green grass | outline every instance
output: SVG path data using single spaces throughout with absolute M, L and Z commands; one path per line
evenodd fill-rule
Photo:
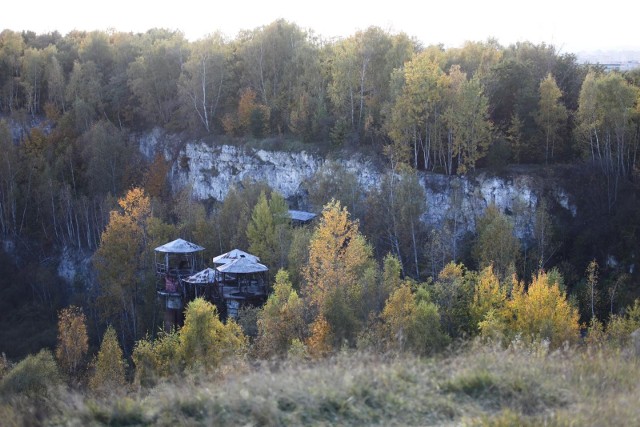
M 208 425 L 264 425 L 268 426 L 305 425 L 329 426 L 336 425 L 479 425 L 498 426 L 543 425 L 560 426 L 637 425 L 640 418 L 640 365 L 636 356 L 613 350 L 566 349 L 550 352 L 545 347 L 508 349 L 472 343 L 447 355 L 432 359 L 420 359 L 407 355 L 381 355 L 344 352 L 325 360 L 310 362 L 239 362 L 210 376 L 187 374 L 149 389 L 120 390 L 107 398 L 98 398 L 67 390 L 50 393 L 47 401 L 35 404 L 18 396 L 0 405 L 0 415 L 6 425 L 42 424 L 47 425 Z

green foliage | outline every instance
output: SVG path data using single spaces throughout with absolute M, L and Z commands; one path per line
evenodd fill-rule
M 577 115 L 579 136 L 584 157 L 589 158 L 606 176 L 627 176 L 631 173 L 629 152 L 630 132 L 633 132 L 631 122 L 638 99 L 639 89 L 628 82 L 618 73 L 597 74 L 591 70 L 584 79 L 580 93 Z M 610 205 L 615 198 L 616 188 L 609 185 Z
M 179 353 L 179 334 L 176 330 L 168 333 L 163 332 L 153 341 L 148 338 L 137 341 L 132 354 L 132 359 L 135 366 L 135 383 L 145 387 L 154 385 L 158 379 L 168 377 L 179 374 L 182 370 L 183 366 Z
M 35 355 L 29 355 L 17 364 L 0 379 L 0 394 L 6 398 L 12 395 L 21 394 L 33 398 L 43 397 L 50 394 L 50 390 L 62 384 L 62 377 L 51 351 L 44 349 Z
M 183 64 L 178 86 L 182 107 L 181 111 L 189 120 L 190 130 L 195 131 L 202 128 L 209 133 L 213 131 L 220 111 L 219 106 L 227 95 L 228 85 L 227 86 L 230 50 L 223 37 L 220 33 L 216 33 L 192 44 L 189 59 Z
M 593 317 L 590 322 L 588 327 L 586 339 L 586 343 L 590 346 L 594 347 L 598 347 L 604 345 L 605 341 L 605 336 L 604 325 L 595 317 Z
M 247 339 L 238 325 L 231 320 L 224 324 L 219 320 L 217 310 L 215 306 L 201 298 L 197 298 L 190 302 L 185 311 L 185 319 L 184 324 L 179 333 L 179 346 L 178 353 L 187 368 L 209 371 L 218 367 L 229 358 L 240 355 L 246 351 Z
M 391 254 L 387 254 L 383 261 L 383 276 L 382 274 L 383 287 L 386 293 L 390 294 L 399 288 L 401 284 L 401 265 L 399 259 L 395 256 Z
M 259 257 L 263 263 L 274 268 L 279 266 L 281 268 L 285 265 L 289 249 L 291 229 L 288 212 L 288 207 L 283 197 L 278 192 L 272 192 L 268 201 L 264 190 L 260 196 L 253 210 L 250 222 L 247 227 L 247 237 L 249 244 L 249 251 Z
M 89 386 L 91 390 L 97 393 L 111 393 L 122 390 L 126 383 L 125 374 L 126 366 L 126 362 L 123 357 L 123 353 L 117 338 L 115 329 L 110 325 L 105 332 L 99 351 L 93 364 L 94 371 L 89 381 Z
M 499 210 L 494 204 L 488 206 L 483 216 L 478 219 L 476 225 L 477 236 L 472 248 L 472 253 L 475 260 L 480 268 L 484 268 L 492 264 L 495 272 L 500 280 L 505 280 L 515 273 L 515 265 L 519 255 L 520 249 L 520 245 L 514 234 L 514 227 L 510 220 L 503 214 Z
M 438 307 L 431 301 L 428 293 L 424 287 L 419 288 L 418 293 L 412 293 L 409 283 L 404 283 L 389 296 L 381 315 L 383 322 L 383 333 L 390 348 L 402 350 L 410 350 L 420 355 L 432 354 L 442 349 L 448 342 L 448 337 L 441 329 Z
M 445 332 L 450 336 L 454 338 L 462 337 L 475 329 L 472 324 L 470 308 L 473 298 L 474 287 L 472 279 L 463 264 L 456 264 L 451 262 L 440 272 L 437 279 L 430 289 L 434 301 L 437 305 L 441 316 L 441 321 Z
M 249 243 L 247 237 L 247 230 L 254 209 L 258 202 L 261 193 L 270 194 L 271 190 L 265 182 L 253 182 L 249 180 L 245 180 L 237 185 L 231 186 L 222 204 L 212 217 L 212 221 L 216 228 L 218 247 L 219 253 L 223 253 L 234 248 L 249 248 Z
M 457 174 L 464 174 L 475 169 L 476 162 L 485 155 L 492 139 L 492 125 L 488 118 L 489 112 L 488 100 L 484 93 L 484 88 L 480 80 L 476 76 L 468 80 L 466 73 L 461 72 L 458 66 L 454 64 L 449 71 L 449 94 L 451 98 L 445 114 L 445 118 L 453 143 L 451 153 L 453 157 L 457 159 Z
M 559 138 L 559 132 L 566 121 L 568 117 L 567 109 L 560 101 L 563 93 L 557 85 L 556 80 L 550 72 L 540 83 L 539 90 L 540 96 L 539 105 L 539 109 L 535 118 L 536 122 L 541 129 L 544 136 L 545 146 L 545 161 L 547 162 L 553 158 L 556 151 L 556 142 Z
M 237 317 L 236 321 L 242 330 L 244 335 L 251 341 L 255 340 L 258 335 L 258 314 L 262 308 L 257 306 L 244 305 L 239 308 Z
M 130 184 L 127 180 L 129 167 L 135 167 L 133 160 L 136 154 L 135 147 L 127 143 L 126 136 L 123 132 L 110 122 L 98 121 L 79 138 L 82 147 L 82 156 L 86 166 L 84 182 L 88 183 L 90 194 L 96 195 L 109 193 L 113 195 L 120 195 Z
M 178 32 L 169 32 L 165 30 L 156 30 L 155 34 L 150 33 L 144 40 L 142 48 L 142 54 L 129 64 L 127 72 L 127 83 L 139 103 L 140 114 L 150 123 L 159 123 L 165 125 L 171 125 L 177 112 L 178 88 L 177 82 L 180 76 L 183 60 L 188 48 L 187 43 L 182 33 Z
M 309 245 L 312 235 L 312 229 L 309 227 L 295 227 L 291 232 L 291 240 L 289 250 L 287 257 L 288 261 L 288 270 L 291 282 L 293 287 L 298 290 L 300 289 L 303 278 L 303 270 L 308 261 L 309 251 Z
M 287 354 L 294 340 L 301 342 L 304 338 L 305 329 L 303 301 L 292 287 L 288 274 L 286 270 L 278 270 L 272 292 L 263 308 L 258 312 L 258 337 L 256 341 L 258 352 L 262 357 L 268 358 L 272 356 L 282 356 Z
M 631 339 L 631 334 L 639 328 L 640 328 L 640 300 L 636 299 L 633 305 L 626 308 L 624 315 L 612 315 L 606 327 L 605 339 L 611 344 L 616 347 L 623 347 L 629 343 Z
M 342 206 L 348 208 L 351 214 L 357 217 L 362 210 L 361 201 L 361 189 L 358 183 L 356 175 L 352 172 L 348 171 L 342 164 L 336 161 L 326 160 L 322 165 L 309 180 L 304 183 L 304 185 L 309 194 L 309 198 L 312 206 L 315 211 L 321 211 L 325 205 L 332 200 L 336 200 L 340 202 Z

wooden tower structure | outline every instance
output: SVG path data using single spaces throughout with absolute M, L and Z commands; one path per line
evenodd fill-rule
M 164 327 L 166 331 L 181 325 L 183 321 L 183 310 L 186 302 L 196 297 L 189 295 L 188 290 L 185 286 L 183 280 L 192 275 L 200 269 L 203 263 L 201 252 L 206 248 L 182 239 L 178 239 L 155 248 L 155 256 L 156 274 L 158 278 L 157 293 L 164 310 Z

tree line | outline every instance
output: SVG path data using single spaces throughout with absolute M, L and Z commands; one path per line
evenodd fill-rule
M 9 285 L 4 290 L 2 321 L 50 322 L 58 308 L 70 301 L 86 308 L 94 337 L 109 323 L 114 324 L 127 354 L 153 321 L 148 250 L 180 235 L 208 248 L 207 258 L 237 246 L 259 252 L 271 267 L 286 268 L 295 287 L 304 281 L 310 232 L 288 229 L 282 219 L 283 201 L 264 184 L 244 182 L 231 189 L 223 203 L 206 204 L 193 201 L 189 187 L 172 194 L 166 178 L 178 151 L 148 161 L 140 155 L 135 135 L 156 126 L 212 142 L 239 139 L 291 138 L 303 141 L 305 147 L 348 148 L 383 155 L 388 168 L 378 189 L 360 189 L 355 177 L 330 160 L 305 184 L 312 209 L 319 213 L 333 197 L 345 205 L 369 241 L 368 250 L 379 263 L 389 253 L 399 261 L 401 275 L 420 282 L 437 276 L 452 260 L 479 270 L 491 262 L 502 281 L 514 272 L 527 281 L 537 269 L 558 265 L 575 291 L 585 320 L 587 294 L 581 272 L 593 256 L 608 270 L 594 304 L 600 320 L 634 300 L 631 272 L 604 266 L 608 256 L 615 254 L 624 266 L 633 262 L 637 238 L 635 197 L 618 197 L 635 175 L 639 131 L 637 73 L 618 74 L 578 64 L 575 55 L 558 53 L 553 46 L 520 43 L 505 48 L 492 41 L 467 43 L 459 48 L 426 47 L 404 34 L 391 34 L 374 26 L 345 39 L 328 41 L 281 19 L 228 40 L 217 34 L 196 42 L 187 42 L 181 33 L 157 29 L 145 33 L 73 32 L 66 35 L 0 32 L 0 163 L 0 233 L 20 265 L 1 264 Z M 492 208 L 478 222 L 478 233 L 461 237 L 459 203 L 453 203 L 441 229 L 428 229 L 420 218 L 428 209 L 416 169 L 459 175 L 480 166 L 498 167 L 508 163 L 584 162 L 599 173 L 584 191 L 585 206 L 603 204 L 606 216 L 598 210 L 581 231 L 560 230 L 548 204 L 538 205 L 533 242 L 518 242 L 513 236 L 513 220 L 519 220 L 517 211 L 509 218 Z M 96 252 L 92 271 L 77 279 L 70 296 L 57 281 L 51 255 L 64 247 Z M 106 241 L 123 257 L 119 265 L 102 256 Z M 51 345 L 54 335 L 33 337 Z M 453 200 L 460 202 L 460 189 L 453 188 Z
M 480 165 L 498 168 L 509 163 L 589 162 L 605 177 L 608 210 L 613 209 L 620 190 L 636 170 L 639 136 L 638 73 L 604 73 L 602 69 L 579 64 L 574 54 L 559 54 L 553 46 L 523 42 L 503 48 L 493 40 L 465 43 L 461 48 L 426 47 L 402 33 L 392 34 L 374 26 L 343 39 L 328 41 L 287 21 L 279 20 L 227 40 L 218 33 L 191 43 L 180 33 L 155 28 L 144 33 L 80 32 L 38 34 L 5 30 L 0 34 L 0 114 L 10 122 L 0 121 L 0 145 L 4 154 L 0 176 L 0 234 L 14 239 L 36 231 L 48 241 L 95 250 L 116 198 L 133 186 L 155 186 L 157 192 L 170 165 L 158 158 L 151 165 L 139 155 L 132 132 L 158 127 L 214 141 L 229 141 L 233 138 L 291 138 L 308 143 L 308 147 L 347 148 L 386 155 L 393 169 L 404 163 L 415 169 L 462 175 Z
M 621 349 L 631 343 L 631 333 L 640 327 L 640 299 L 620 314 L 612 314 L 606 326 L 596 317 L 593 304 L 589 326 L 581 324 L 579 309 L 567 294 L 567 285 L 557 269 L 536 271 L 527 282 L 501 274 L 493 261 L 477 270 L 468 269 L 461 263 L 450 262 L 433 278 L 420 282 L 402 275 L 399 259 L 389 253 L 380 265 L 373 259 L 371 246 L 348 211 L 337 200 L 327 203 L 308 240 L 306 260 L 301 268 L 301 282 L 293 283 L 287 269 L 277 271 L 272 293 L 263 307 L 242 309 L 238 321 L 221 322 L 215 306 L 199 297 L 186 306 L 184 325 L 178 329 L 137 338 L 128 352 L 123 350 L 117 326 L 107 326 L 95 355 L 90 357 L 88 341 L 88 319 L 82 308 L 70 306 L 59 311 L 55 354 L 45 349 L 14 364 L 0 358 L 0 395 L 8 398 L 22 396 L 32 399 L 46 398 L 53 388 L 66 382 L 73 388 L 90 391 L 93 396 L 109 396 L 133 383 L 135 387 L 151 387 L 165 380 L 183 379 L 185 374 L 218 375 L 222 366 L 240 366 L 248 360 L 322 359 L 348 347 L 383 354 L 408 352 L 424 357 L 439 353 L 454 340 L 474 338 L 499 345 L 531 348 L 535 350 L 581 345 L 592 349 L 604 346 Z M 119 201 L 124 213 L 114 213 L 100 247 L 112 248 L 111 223 L 121 223 L 128 216 L 139 221 L 146 210 L 144 194 L 137 190 Z M 585 272 L 592 294 L 598 285 L 597 263 L 592 263 Z M 256 207 L 252 220 L 255 225 L 279 211 Z M 102 282 L 103 286 L 117 287 L 123 284 Z M 102 253 L 100 259 L 122 255 Z M 247 236 L 255 236 L 256 228 L 252 227 Z M 266 198 L 262 192 L 259 204 L 264 205 Z M 116 300 L 126 304 L 121 294 Z M 581 339 L 580 327 L 587 331 Z
M 533 163 L 566 162 L 588 157 L 613 176 L 629 174 L 635 165 L 638 140 L 637 123 L 638 73 L 604 73 L 602 69 L 579 64 L 574 54 L 557 52 L 554 46 L 524 42 L 504 47 L 493 40 L 466 43 L 460 47 L 425 46 L 403 33 L 392 34 L 374 26 L 343 39 L 326 40 L 287 21 L 281 20 L 241 33 L 231 40 L 217 33 L 191 43 L 179 32 L 153 28 L 145 33 L 81 32 L 38 34 L 5 30 L 0 35 L 0 111 L 22 121 L 46 115 L 54 122 L 69 114 L 76 134 L 88 132 L 97 121 L 105 120 L 121 130 L 140 130 L 158 126 L 203 137 L 224 135 L 260 138 L 287 135 L 307 142 L 360 147 L 393 144 L 416 168 L 451 173 L 465 173 L 486 155 L 506 161 Z
M 320 199 L 322 215 L 315 227 L 294 227 L 289 220 L 286 202 L 280 194 L 261 183 L 244 182 L 242 188 L 233 187 L 224 202 L 209 215 L 196 203 L 179 205 L 183 220 L 177 223 L 153 210 L 154 201 L 140 188 L 131 189 L 112 213 L 93 258 L 97 280 L 75 296 L 84 296 L 84 304 L 95 325 L 114 325 L 127 355 L 131 352 L 136 342 L 147 334 L 154 335 L 162 319 L 156 302 L 153 249 L 178 235 L 205 245 L 205 259 L 235 247 L 246 247 L 270 268 L 274 299 L 262 309 L 241 310 L 240 323 L 248 335 L 255 339 L 263 327 L 277 335 L 292 329 L 301 343 L 310 340 L 323 348 L 339 347 L 343 341 L 355 346 L 359 335 L 375 329 L 373 318 L 384 315 L 385 306 L 394 292 L 402 292 L 403 297 L 433 304 L 431 317 L 439 319 L 432 325 L 442 325 L 442 341 L 478 334 L 481 330 L 494 331 L 512 324 L 514 314 L 535 303 L 524 298 L 540 283 L 557 287 L 552 296 L 543 293 L 539 298 L 573 298 L 568 306 L 572 325 L 569 329 L 577 339 L 578 325 L 594 321 L 604 322 L 622 313 L 627 305 L 637 297 L 632 278 L 610 269 L 601 270 L 594 258 L 576 278 L 574 269 L 548 255 L 560 244 L 543 202 L 536 213 L 534 240 L 527 243 L 517 239 L 514 232 L 514 221 L 492 204 L 478 217 L 474 235 L 459 240 L 448 230 L 429 230 L 421 220 L 425 196 L 414 172 L 409 169 L 384 176 L 382 189 L 372 191 L 359 203 L 366 206 L 362 222 L 334 197 L 340 192 L 328 191 L 322 194 L 327 200 Z M 261 319 L 261 313 L 286 316 L 281 311 L 294 310 L 296 317 L 284 322 Z M 539 309 L 552 311 L 543 316 L 552 318 L 559 309 L 545 299 Z M 335 168 L 332 177 L 349 176 Z M 569 327 L 565 325 L 553 330 L 560 335 Z M 257 351 L 271 343 L 256 342 Z M 275 300 L 287 307 L 271 308 Z M 496 318 L 485 318 L 492 309 Z M 473 301 L 485 308 L 471 308 Z M 385 202 L 390 210 L 380 211 Z M 330 334 L 320 339 L 316 334 Z

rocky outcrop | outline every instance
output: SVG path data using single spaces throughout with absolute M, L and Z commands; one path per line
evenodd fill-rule
M 197 141 L 180 143 L 181 148 L 176 154 L 168 147 L 175 147 L 177 141 L 157 131 L 145 136 L 140 141 L 140 151 L 149 158 L 158 150 L 163 150 L 167 159 L 173 160 L 171 182 L 175 190 L 190 185 L 194 196 L 200 200 L 212 199 L 222 201 L 232 185 L 246 179 L 266 182 L 286 198 L 301 197 L 304 181 L 312 177 L 324 163 L 323 159 L 304 152 L 277 152 L 225 145 L 215 146 Z M 531 238 L 533 234 L 536 208 L 543 193 L 559 207 L 575 217 L 576 208 L 567 192 L 557 186 L 549 188 L 542 177 L 522 172 L 505 174 L 498 176 L 482 172 L 463 176 L 449 176 L 431 173 L 421 173 L 420 180 L 426 192 L 427 210 L 423 216 L 425 223 L 439 228 L 446 222 L 456 221 L 456 232 L 460 234 L 475 230 L 475 222 L 491 202 L 513 219 L 517 236 L 525 240 Z M 362 187 L 366 189 L 379 185 L 383 172 L 367 160 L 360 157 L 341 161 L 345 169 L 355 174 Z

